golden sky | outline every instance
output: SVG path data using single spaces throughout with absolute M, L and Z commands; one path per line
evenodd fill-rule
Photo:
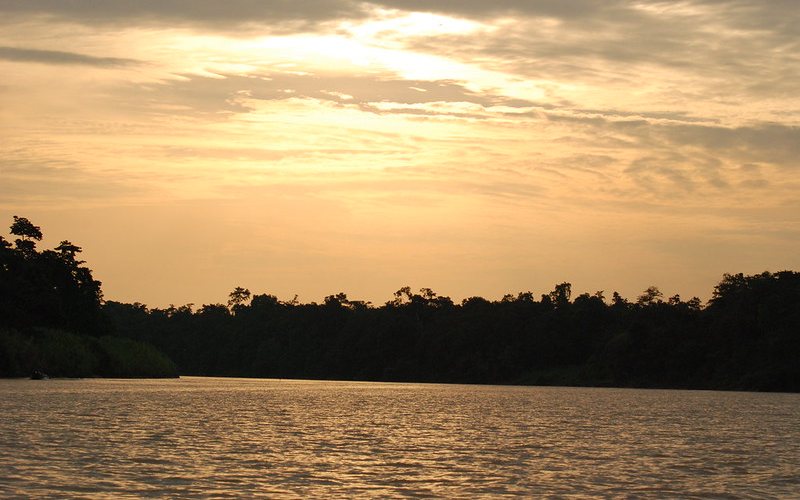
M 618 291 L 631 299 L 652 284 L 668 295 L 708 297 L 723 273 L 800 270 L 800 12 L 796 0 L 708 0 L 677 2 L 603 0 L 315 1 L 183 0 L 0 0 L 0 216 L 10 226 L 12 214 L 27 217 L 44 229 L 46 248 L 68 238 L 84 248 L 84 256 L 109 299 L 152 305 L 223 302 L 233 286 L 308 302 L 342 291 L 352 298 L 384 303 L 400 286 L 429 287 L 456 300 L 475 295 L 493 299 L 519 291 L 548 292 L 556 282 L 571 281 L 574 292 Z

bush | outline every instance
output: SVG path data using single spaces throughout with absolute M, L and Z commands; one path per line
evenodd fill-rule
M 172 361 L 151 345 L 129 339 L 108 336 L 99 338 L 75 334 L 59 330 L 45 329 L 34 329 L 25 333 L 12 329 L 0 329 L 0 377 L 27 377 L 37 370 L 51 377 L 61 377 L 78 378 L 87 377 L 154 378 L 178 377 L 177 369 Z
M 106 336 L 97 340 L 103 354 L 102 376 L 124 378 L 169 378 L 179 376 L 175 365 L 169 358 L 149 344 L 119 337 Z

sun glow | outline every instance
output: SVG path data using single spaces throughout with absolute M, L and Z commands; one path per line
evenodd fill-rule
M 522 79 L 506 73 L 487 69 L 478 64 L 469 63 L 409 48 L 413 38 L 447 34 L 464 35 L 492 29 L 477 22 L 430 14 L 414 13 L 404 16 L 392 17 L 384 13 L 387 17 L 358 24 L 346 23 L 332 32 L 270 36 L 255 38 L 236 38 L 220 35 L 201 35 L 184 31 L 177 31 L 163 34 L 163 47 L 159 52 L 172 69 L 172 74 L 163 78 L 174 78 L 176 74 L 216 77 L 233 74 L 266 76 L 272 72 L 300 75 L 313 75 L 320 73 L 392 75 L 397 78 L 428 81 L 461 81 L 471 90 L 479 92 L 489 89 L 499 90 L 512 98 L 538 100 L 546 97 L 547 89 L 564 84 L 544 80 Z
M 404 14 L 396 10 L 378 9 L 374 12 L 374 17 L 362 23 L 343 23 L 342 28 L 357 38 L 370 40 L 374 43 L 382 43 L 391 44 L 405 38 L 422 37 L 430 37 L 444 35 L 467 35 L 491 29 L 491 26 L 469 20 L 429 13 L 415 12 Z

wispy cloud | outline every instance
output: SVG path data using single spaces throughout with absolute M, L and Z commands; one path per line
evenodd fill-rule
M 158 84 L 145 84 L 127 88 L 129 92 L 137 92 L 146 97 L 153 106 L 172 104 L 171 112 L 182 112 L 177 107 L 182 107 L 188 113 L 231 113 L 247 111 L 247 100 L 276 101 L 294 99 L 314 99 L 352 107 L 375 113 L 398 112 L 412 114 L 448 115 L 457 114 L 464 110 L 447 109 L 442 103 L 472 103 L 485 111 L 497 105 L 508 109 L 534 106 L 534 102 L 486 92 L 478 92 L 468 89 L 463 83 L 452 81 L 433 81 L 401 79 L 392 74 L 380 73 L 369 75 L 349 75 L 344 73 L 314 74 L 294 74 L 283 72 L 267 72 L 244 76 L 233 74 L 222 74 L 209 77 L 198 75 L 182 75 L 184 78 L 165 81 Z
M 83 65 L 99 67 L 116 67 L 137 65 L 142 63 L 134 59 L 110 57 L 100 57 L 72 52 L 62 51 L 0 46 L 0 60 L 16 62 L 36 63 L 62 65 Z
M 479 60 L 484 66 L 550 84 L 552 96 L 579 103 L 630 108 L 689 109 L 693 115 L 729 118 L 736 113 L 733 108 L 760 102 L 760 109 L 752 118 L 777 119 L 790 94 L 791 83 L 800 79 L 800 61 L 797 56 L 800 46 L 800 11 L 793 2 L 759 2 L 738 0 L 692 1 L 677 3 L 612 1 L 608 2 L 480 2 L 449 2 L 426 7 L 423 2 L 400 1 L 387 3 L 403 8 L 415 8 L 472 17 L 494 27 L 474 37 L 469 34 L 451 34 L 408 40 L 411 48 L 464 61 Z M 784 100 L 779 106 L 774 99 Z

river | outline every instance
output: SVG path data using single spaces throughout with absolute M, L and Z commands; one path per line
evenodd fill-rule
M 184 377 L 176 380 L 0 380 L 0 497 L 181 497 L 351 498 L 356 497 L 583 497 L 800 498 L 800 394 L 580 388 L 486 386 Z

